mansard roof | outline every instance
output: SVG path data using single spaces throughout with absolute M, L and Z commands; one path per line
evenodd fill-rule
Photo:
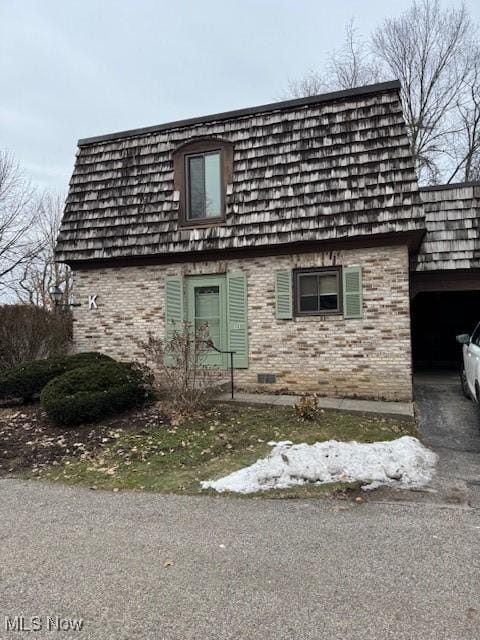
M 195 252 L 237 249 L 305 242 L 325 242 L 398 232 L 418 231 L 424 227 L 423 211 L 399 95 L 400 85 L 397 81 L 283 102 L 80 140 L 57 247 L 57 260 L 71 263 L 115 258 L 144 257 Z M 188 141 L 211 137 L 229 141 L 233 146 L 233 177 L 226 190 L 224 224 L 187 230 L 179 225 L 179 193 L 175 190 L 172 153 Z

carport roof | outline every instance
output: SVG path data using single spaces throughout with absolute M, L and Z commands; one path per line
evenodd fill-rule
M 466 182 L 421 188 L 421 196 L 424 204 L 426 232 L 418 255 L 415 267 L 416 271 L 433 271 L 455 269 L 465 269 L 480 268 L 480 182 Z

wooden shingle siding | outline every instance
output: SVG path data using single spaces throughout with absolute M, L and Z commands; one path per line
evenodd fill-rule
M 425 211 L 425 224 L 427 231 L 425 235 L 417 258 L 414 264 L 415 271 L 423 271 L 480 268 L 480 184 L 470 184 L 446 185 L 439 187 L 422 189 L 421 193 Z
M 303 241 L 326 240 L 402 231 L 414 231 L 423 228 L 423 213 L 399 97 L 398 84 L 386 88 L 339 93 L 329 102 L 323 95 L 317 100 L 295 101 L 287 108 L 265 107 L 267 111 L 238 116 L 225 114 L 217 121 L 202 122 L 141 133 L 130 132 L 98 141 L 82 141 L 77 157 L 57 246 L 57 260 L 72 262 L 84 260 L 274 245 Z M 222 138 L 233 143 L 233 182 L 226 187 L 226 223 L 211 228 L 183 229 L 178 225 L 179 192 L 174 189 L 172 153 L 179 145 L 202 136 Z

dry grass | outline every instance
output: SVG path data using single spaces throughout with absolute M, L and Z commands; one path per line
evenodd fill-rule
M 336 412 L 321 412 L 315 420 L 301 423 L 290 407 L 271 407 L 219 405 L 205 415 L 184 420 L 180 425 L 159 424 L 133 430 L 116 427 L 110 423 L 111 439 L 85 459 L 64 459 L 60 464 L 42 469 L 30 474 L 35 477 L 104 489 L 153 491 L 192 494 L 201 492 L 199 481 L 220 477 L 251 463 L 270 452 L 269 441 L 288 440 L 311 443 L 333 439 L 347 441 L 354 440 L 365 442 L 394 439 L 403 435 L 415 435 L 415 425 L 393 419 Z M 313 485 L 281 491 L 268 492 L 269 497 L 301 497 L 330 494 L 346 487 L 341 485 Z

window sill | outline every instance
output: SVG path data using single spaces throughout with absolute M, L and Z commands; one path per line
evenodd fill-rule
M 293 318 L 296 320 L 325 320 L 329 318 L 343 318 L 343 311 L 336 311 L 336 312 L 304 314 L 294 314 Z
M 179 229 L 184 229 L 188 230 L 189 229 L 208 228 L 215 227 L 226 226 L 226 221 L 223 219 L 212 219 L 211 221 L 205 222 L 179 222 Z

